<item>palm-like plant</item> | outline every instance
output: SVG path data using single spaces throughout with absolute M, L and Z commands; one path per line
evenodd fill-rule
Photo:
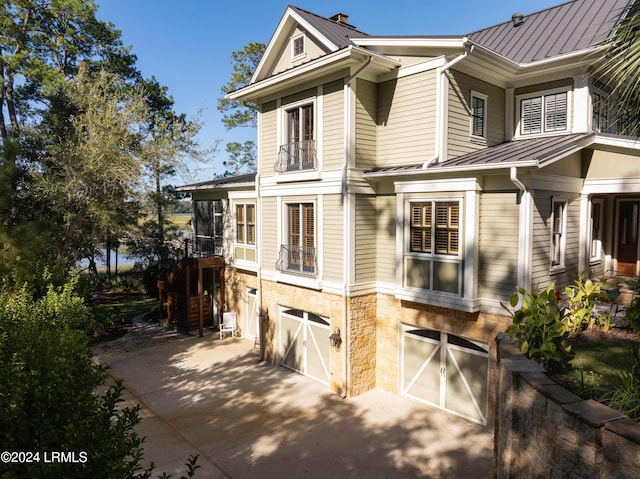
M 616 26 L 609 38 L 604 53 L 604 61 L 599 64 L 594 71 L 594 76 L 601 80 L 605 87 L 616 100 L 618 116 L 618 129 L 620 133 L 631 135 L 638 135 L 640 127 L 639 121 L 640 117 L 640 2 L 635 0 L 622 19 Z

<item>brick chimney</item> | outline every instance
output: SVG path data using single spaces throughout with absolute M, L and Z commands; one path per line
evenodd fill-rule
M 328 18 L 331 20 L 347 25 L 349 24 L 348 19 L 348 15 L 343 13 L 339 12 Z

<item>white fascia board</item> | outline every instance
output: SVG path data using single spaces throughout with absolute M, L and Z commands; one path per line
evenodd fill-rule
M 282 84 L 292 80 L 301 81 L 305 81 L 310 78 L 317 78 L 321 73 L 317 70 L 340 67 L 341 68 L 348 66 L 349 62 L 354 61 L 360 64 L 372 56 L 375 62 L 390 70 L 400 67 L 400 62 L 380 54 L 357 47 L 350 46 L 329 54 L 287 71 L 278 74 L 230 93 L 225 97 L 234 100 L 249 100 L 258 96 L 277 92 L 283 88 Z
M 241 190 L 244 191 L 249 192 L 249 194 L 255 193 L 255 182 L 246 182 L 244 183 L 236 183 L 224 185 L 196 185 L 190 186 L 188 185 L 176 187 L 176 191 L 184 192 L 203 191 L 237 191 Z
M 617 148 L 627 150 L 631 150 L 640 151 L 640 138 L 634 137 L 616 136 L 604 135 L 596 133 L 595 141 L 594 142 L 595 146 L 601 146 Z
M 397 37 L 368 37 L 353 39 L 352 42 L 358 46 L 367 47 L 374 47 L 378 46 L 385 47 L 413 47 L 436 48 L 465 48 L 467 37 L 421 37 L 399 36 Z
M 395 193 L 437 193 L 445 191 L 450 192 L 481 191 L 479 181 L 474 177 L 469 178 L 456 178 L 445 180 L 403 181 L 399 181 L 395 182 Z

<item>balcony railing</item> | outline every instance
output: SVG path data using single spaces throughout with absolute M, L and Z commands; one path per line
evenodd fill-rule
M 223 247 L 222 238 L 217 238 L 209 236 L 197 235 L 194 242 L 192 244 L 192 251 L 191 256 L 198 257 L 206 257 L 223 256 Z
M 303 141 L 290 143 L 280 146 L 277 163 L 274 166 L 275 171 L 279 173 L 313 170 L 317 168 L 315 142 L 314 140 L 307 140 Z
M 316 247 L 306 247 L 285 245 L 281 245 L 276 266 L 277 271 L 301 274 L 309 276 L 316 276 L 317 270 Z

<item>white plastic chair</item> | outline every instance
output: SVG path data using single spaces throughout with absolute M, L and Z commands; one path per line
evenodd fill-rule
M 222 321 L 220 325 L 220 339 L 224 338 L 225 333 L 230 332 L 234 338 L 236 337 L 237 327 L 237 314 L 234 312 L 225 312 L 223 314 Z

